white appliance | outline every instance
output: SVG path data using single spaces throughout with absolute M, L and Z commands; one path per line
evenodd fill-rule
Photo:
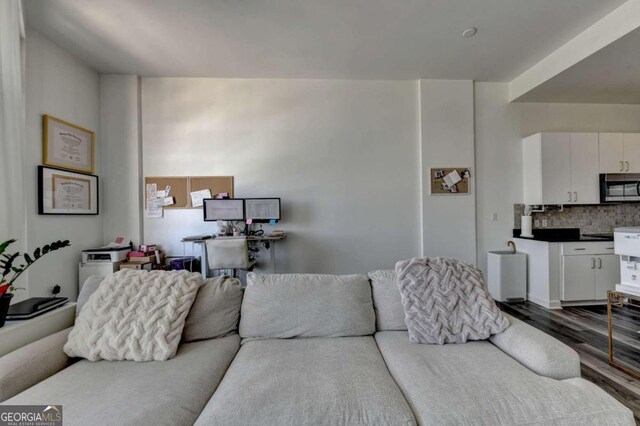
M 121 261 L 117 262 L 79 262 L 79 289 L 82 289 L 82 287 L 87 278 L 94 275 L 99 276 L 105 277 L 111 275 L 119 270 L 120 265 L 125 261 Z
M 640 227 L 631 227 L 627 228 L 614 228 L 614 248 L 615 254 L 620 255 L 620 271 L 621 283 L 616 285 L 616 290 L 623 292 L 640 296 Z
M 106 247 L 95 249 L 82 250 L 82 262 L 86 263 L 89 262 L 96 262 L 109 263 L 123 261 L 127 259 L 127 256 L 131 250 L 129 246 L 125 247 Z
M 487 276 L 488 288 L 491 295 L 495 300 L 503 302 L 521 302 L 526 300 L 527 275 L 526 266 L 526 254 L 522 253 L 514 253 L 511 251 L 489 251 L 487 257 Z

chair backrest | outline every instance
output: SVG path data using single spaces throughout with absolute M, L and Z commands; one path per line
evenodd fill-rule
M 250 265 L 248 254 L 248 246 L 246 238 L 217 238 L 206 241 L 208 265 L 209 269 L 247 269 Z

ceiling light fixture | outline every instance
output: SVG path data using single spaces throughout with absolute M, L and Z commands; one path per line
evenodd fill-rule
M 462 34 L 463 37 L 468 38 L 472 37 L 477 34 L 478 29 L 475 27 L 470 27 L 463 31 Z

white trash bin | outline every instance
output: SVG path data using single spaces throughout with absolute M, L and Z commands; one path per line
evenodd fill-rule
M 487 258 L 487 283 L 489 291 L 494 300 L 504 302 L 521 302 L 526 300 L 527 275 L 526 264 L 526 254 L 509 251 L 489 251 Z

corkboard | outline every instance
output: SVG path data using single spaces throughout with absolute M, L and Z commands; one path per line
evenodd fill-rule
M 190 207 L 189 184 L 189 177 L 145 177 L 143 192 L 145 200 L 145 209 L 147 204 L 146 195 L 146 185 L 155 183 L 158 190 L 164 190 L 167 186 L 171 186 L 170 196 L 174 197 L 174 205 L 164 207 L 165 209 L 178 208 L 186 208 Z
M 470 167 L 437 167 L 430 169 L 430 194 L 435 195 L 466 195 L 470 193 L 469 179 L 471 175 L 470 171 Z M 444 182 L 444 177 L 456 169 L 462 178 L 462 180 L 455 185 L 456 192 L 454 192 L 449 188 L 443 188 Z M 463 176 L 463 172 L 467 172 L 467 176 Z
M 233 176 L 199 176 L 195 177 L 189 177 L 190 186 L 189 187 L 189 191 L 191 192 L 208 189 L 210 190 L 212 197 L 220 193 L 228 193 L 230 198 L 233 198 L 234 194 L 234 181 Z
M 234 196 L 234 183 L 233 176 L 207 176 L 189 177 L 186 176 L 182 177 L 145 177 L 143 192 L 145 195 L 145 209 L 147 204 L 146 195 L 146 185 L 155 183 L 158 190 L 164 190 L 167 186 L 171 186 L 170 196 L 174 197 L 174 204 L 170 206 L 165 206 L 164 209 L 185 208 L 192 208 L 191 201 L 190 192 L 208 189 L 211 191 L 212 197 L 219 193 L 227 192 L 231 198 Z

